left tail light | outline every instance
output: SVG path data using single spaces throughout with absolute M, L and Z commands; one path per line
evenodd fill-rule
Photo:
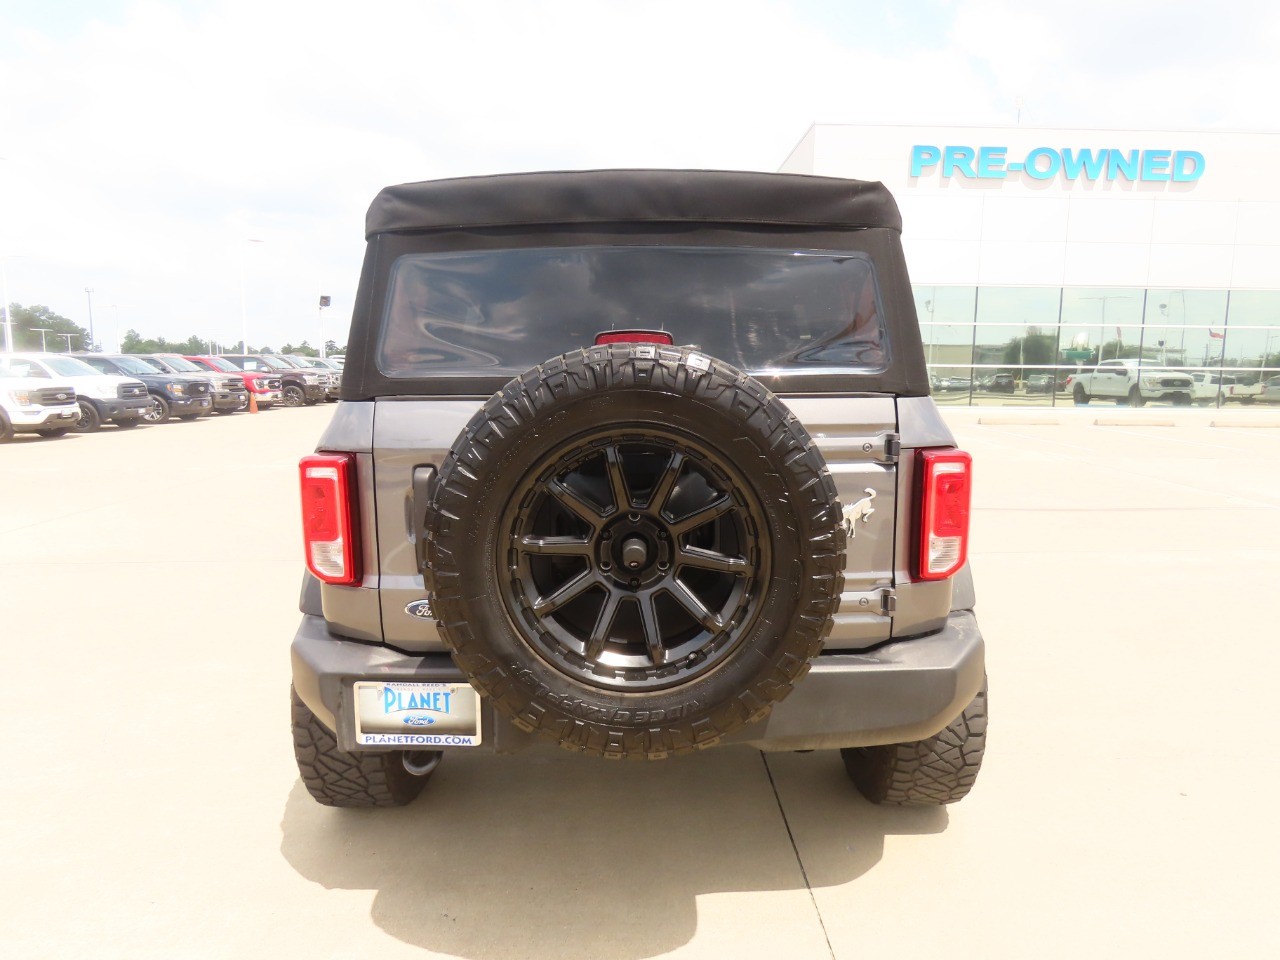
M 917 550 L 916 576 L 918 580 L 941 580 L 956 574 L 966 563 L 969 536 L 972 463 L 969 453 L 947 448 L 917 450 L 916 474 L 920 479 L 920 511 L 919 524 L 920 538 Z
M 351 453 L 314 454 L 302 459 L 299 466 L 305 558 L 309 571 L 324 583 L 343 585 L 356 585 L 361 579 L 358 516 L 354 508 L 356 457 Z

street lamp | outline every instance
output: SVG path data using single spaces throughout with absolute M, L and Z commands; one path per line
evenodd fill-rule
M 45 334 L 52 331 L 52 328 L 30 328 L 32 332 L 41 332 L 41 352 L 47 352 L 46 339 Z
M 247 337 L 246 279 L 246 270 L 245 263 L 247 246 L 242 246 L 240 253 L 240 271 L 242 326 L 242 348 L 244 353 L 249 353 L 249 349 Z M 252 243 L 261 244 L 264 240 L 251 238 L 245 238 L 244 243 L 248 244 Z
M 0 254 L 0 293 L 3 297 L 2 309 L 4 318 L 6 351 L 12 353 L 14 349 L 13 336 L 13 326 L 7 282 L 7 260 L 14 256 Z
M 1100 301 L 1102 305 L 1102 314 L 1101 337 L 1099 349 L 1099 362 L 1103 361 L 1103 346 L 1105 345 L 1107 321 L 1106 313 L 1108 301 L 1115 299 L 1134 299 L 1130 296 L 1119 294 L 1106 294 L 1098 296 L 1081 297 L 1082 300 L 1093 300 Z M 1122 338 L 1119 334 L 1119 330 L 1117 326 L 1117 350 L 1116 357 L 1119 358 L 1123 344 Z
M 77 334 L 62 333 L 58 336 L 65 338 L 67 344 L 65 352 L 70 353 L 71 351 L 71 341 Z
M 319 300 L 318 313 L 320 348 L 320 358 L 325 360 L 326 356 L 325 342 L 323 326 L 323 317 L 322 313 L 323 309 L 330 306 L 332 298 L 328 295 L 320 295 Z
M 94 343 L 94 328 L 92 308 L 92 299 L 93 289 L 86 287 L 85 290 L 87 296 L 88 302 L 89 336 L 89 342 L 88 349 L 92 352 Z

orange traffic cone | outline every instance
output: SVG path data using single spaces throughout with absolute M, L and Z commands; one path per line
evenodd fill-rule
M 252 389 L 249 393 L 248 411 L 251 413 L 258 413 L 258 405 L 256 399 L 256 395 Z

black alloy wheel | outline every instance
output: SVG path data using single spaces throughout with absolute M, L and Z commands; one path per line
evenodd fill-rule
M 80 417 L 73 423 L 72 428 L 76 433 L 90 433 L 99 429 L 101 425 L 101 418 L 95 406 L 87 401 L 79 401 Z
M 292 407 L 302 406 L 305 401 L 305 394 L 302 388 L 293 384 L 286 384 L 283 389 L 283 402 L 285 406 Z
M 620 691 L 652 690 L 687 682 L 712 670 L 737 647 L 751 626 L 758 606 L 759 584 L 768 582 L 771 553 L 764 511 L 755 494 L 723 456 L 679 432 L 613 426 L 606 435 L 572 440 L 553 452 L 516 489 L 504 528 L 509 531 L 505 577 L 500 572 L 502 597 L 508 613 L 538 653 L 567 674 L 592 685 Z

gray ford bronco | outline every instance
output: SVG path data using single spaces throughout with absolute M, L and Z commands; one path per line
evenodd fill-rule
M 445 753 L 464 750 L 512 753 L 541 742 L 607 758 L 662 758 L 732 743 L 770 751 L 839 750 L 854 785 L 873 802 L 940 805 L 964 797 L 978 774 L 987 730 L 984 652 L 966 558 L 971 468 L 933 404 L 893 199 L 880 183 L 780 174 L 630 170 L 514 175 L 407 184 L 383 189 L 367 214 L 367 249 L 350 332 L 341 403 L 300 477 L 307 569 L 292 652 L 292 727 L 300 776 L 316 801 L 335 806 L 396 806 L 413 800 Z

